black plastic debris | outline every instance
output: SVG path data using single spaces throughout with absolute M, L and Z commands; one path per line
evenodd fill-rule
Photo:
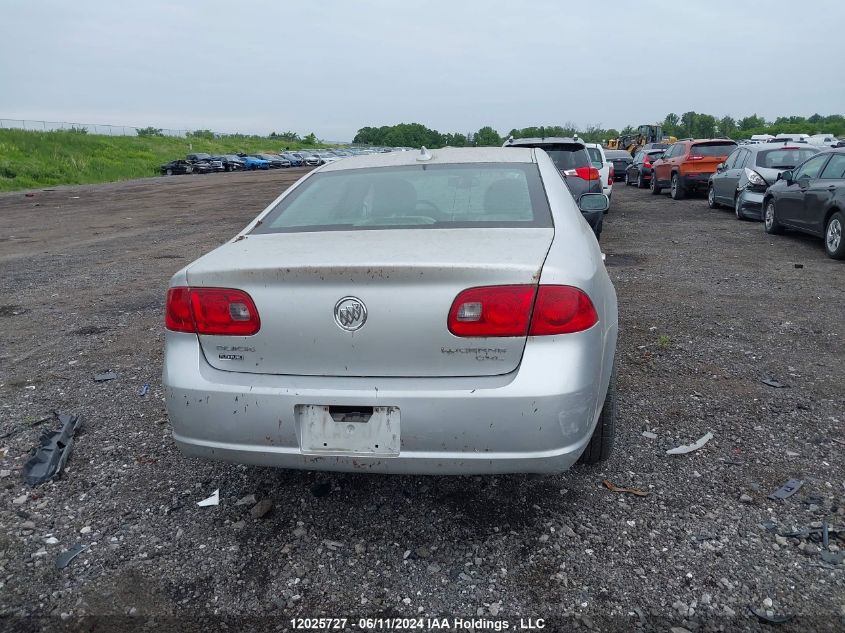
M 774 379 L 770 378 L 765 378 L 760 381 L 764 384 L 773 388 L 788 388 L 789 386 L 788 384 L 784 384 Z
M 113 380 L 117 378 L 117 373 L 111 371 L 95 374 L 94 379 L 95 382 L 103 382 Z
M 311 492 L 314 497 L 322 497 L 326 496 L 331 493 L 332 487 L 332 483 L 325 481 L 317 482 L 311 486 Z
M 59 475 L 63 469 L 73 446 L 75 432 L 81 426 L 82 420 L 80 415 L 58 414 L 61 429 L 43 432 L 40 441 L 40 445 L 35 454 L 23 467 L 23 476 L 26 482 L 32 485 L 38 485 Z
M 755 608 L 749 605 L 749 610 L 762 622 L 769 624 L 776 625 L 783 624 L 791 620 L 793 616 L 791 615 L 780 615 L 778 614 L 768 615 L 765 610 Z
M 803 486 L 803 480 L 790 479 L 782 486 L 768 496 L 769 499 L 776 500 L 784 500 L 790 497 Z
M 822 523 L 822 539 L 823 547 L 826 551 L 829 547 L 829 526 L 826 520 Z
M 57 558 L 55 564 L 57 569 L 63 569 L 68 566 L 73 559 L 77 557 L 80 553 L 86 549 L 85 545 L 78 543 L 60 554 Z

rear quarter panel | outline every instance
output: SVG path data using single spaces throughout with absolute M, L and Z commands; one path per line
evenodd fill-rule
M 554 284 L 575 286 L 585 291 L 591 298 L 599 316 L 599 322 L 595 327 L 601 328 L 603 349 L 596 351 L 601 359 L 601 396 L 599 403 L 603 402 L 612 370 L 618 335 L 618 307 L 615 289 L 605 268 L 601 250 L 593 232 L 581 213 L 579 208 L 561 181 L 553 164 L 548 157 L 538 152 L 538 164 L 544 183 L 555 226 L 554 238 L 541 272 L 540 284 Z

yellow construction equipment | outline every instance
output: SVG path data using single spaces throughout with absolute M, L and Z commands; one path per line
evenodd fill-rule
M 622 135 L 618 138 L 610 139 L 607 143 L 608 149 L 623 149 L 634 155 L 639 148 L 648 143 L 658 143 L 660 142 L 670 144 L 676 142 L 677 138 L 673 136 L 664 135 L 661 124 L 647 125 L 639 125 L 636 132 L 632 134 Z

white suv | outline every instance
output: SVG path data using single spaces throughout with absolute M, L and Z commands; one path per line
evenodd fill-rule
M 611 173 L 613 166 L 607 159 L 601 145 L 594 143 L 585 143 L 591 161 L 594 167 L 599 170 L 602 188 L 602 192 L 612 200 L 612 189 L 614 177 Z

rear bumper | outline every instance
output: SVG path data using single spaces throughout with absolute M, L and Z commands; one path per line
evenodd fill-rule
M 176 444 L 185 455 L 239 463 L 298 469 L 418 474 L 550 473 L 564 471 L 576 462 L 591 437 L 608 385 L 616 341 L 616 326 L 603 328 L 601 324 L 576 335 L 529 340 L 520 369 L 506 375 L 462 378 L 356 378 L 265 375 L 218 371 L 206 363 L 195 334 L 167 332 L 163 377 L 166 404 Z M 305 455 L 300 448 L 300 430 L 295 407 L 302 404 L 384 406 L 398 407 L 400 414 L 400 454 L 394 458 L 351 455 Z
M 687 173 L 681 174 L 681 181 L 685 189 L 706 189 L 709 185 L 709 180 L 712 173 L 708 172 L 709 173 Z
M 755 192 L 744 189 L 739 195 L 740 209 L 746 217 L 763 220 L 763 200 L 766 192 Z

